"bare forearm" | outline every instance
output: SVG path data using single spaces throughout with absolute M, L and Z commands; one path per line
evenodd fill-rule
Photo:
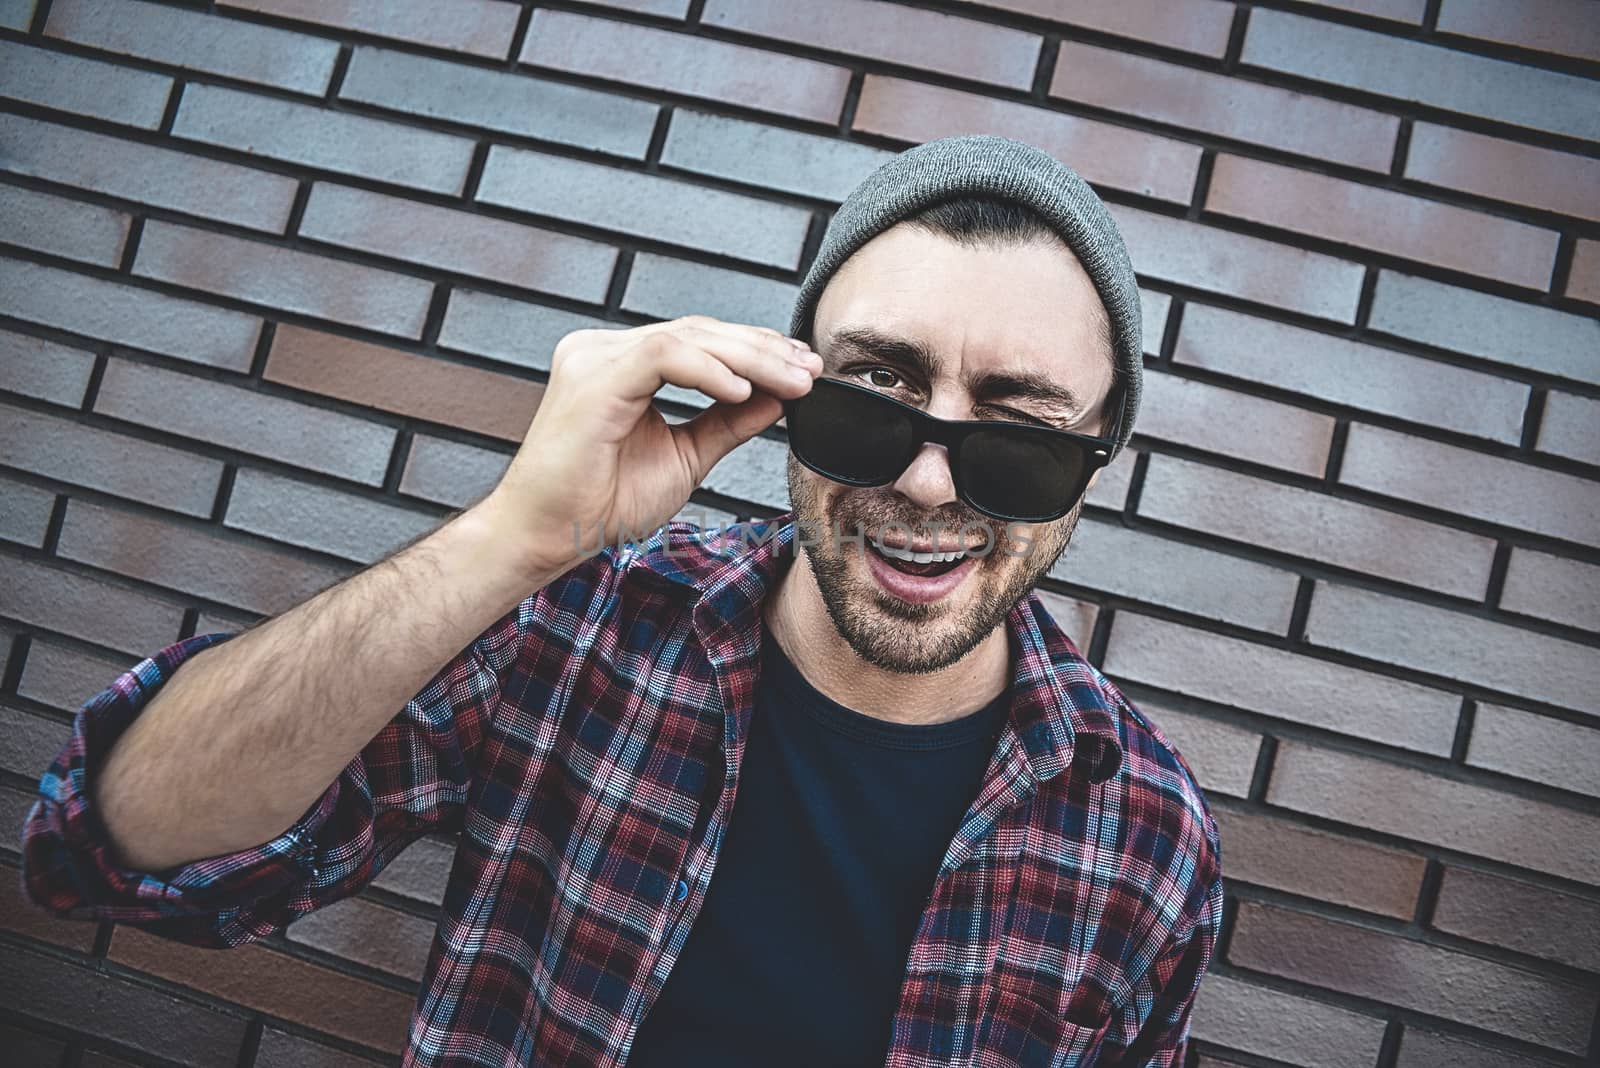
M 231 852 L 267 841 L 291 826 L 365 745 L 446 663 L 512 607 L 559 575 L 505 536 L 507 524 L 492 498 L 458 515 L 421 541 L 262 625 L 187 660 L 113 748 L 97 781 L 96 799 L 123 864 L 142 870 L 158 870 L 199 858 Z

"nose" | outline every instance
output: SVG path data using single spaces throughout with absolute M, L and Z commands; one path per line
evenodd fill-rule
M 947 450 L 941 445 L 926 443 L 893 486 L 895 490 L 914 504 L 924 509 L 931 510 L 955 500 L 956 496 Z

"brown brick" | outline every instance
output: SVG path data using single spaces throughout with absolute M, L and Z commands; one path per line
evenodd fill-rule
M 433 291 L 432 282 L 257 242 L 152 220 L 145 227 L 133 268 L 134 273 L 291 312 L 328 319 L 381 332 L 416 338 L 421 334 Z
M 1043 40 L 1040 35 L 980 21 L 868 0 L 814 0 L 803 6 L 773 3 L 753 4 L 745 0 L 708 0 L 701 16 L 701 24 L 777 40 L 858 55 L 1024 91 L 1031 87 Z
M 1452 128 L 1421 122 L 1414 124 L 1405 167 L 1405 176 L 1417 181 L 1590 220 L 1600 220 L 1600 161 Z
M 220 462 L 59 417 L 0 404 L 0 416 L 9 431 L 0 437 L 0 463 L 44 476 L 196 516 L 210 515 L 222 473 Z
M 368 565 L 394 552 L 441 524 L 436 516 L 249 468 L 241 468 L 231 494 L 224 525 L 282 542 L 334 555 Z
M 69 502 L 58 550 L 62 556 L 131 577 L 256 612 L 278 614 L 347 577 L 353 568 L 309 562 L 302 554 L 270 548 L 255 541 L 172 524 L 75 500 Z
M 399 486 L 400 493 L 456 507 L 466 507 L 488 493 L 500 480 L 511 459 L 510 453 L 501 453 L 417 433 L 413 438 L 411 450 Z
M 1069 547 L 1049 571 L 1051 578 L 1272 633 L 1287 633 L 1299 581 L 1298 576 L 1280 568 L 1166 538 L 1160 535 L 1090 518 L 1080 524 Z M 1125 566 L 1128 560 L 1140 560 L 1138 568 Z
M 144 423 L 170 432 L 371 485 L 382 483 L 396 436 L 394 430 L 364 420 L 255 391 L 158 368 L 114 359 L 109 361 L 96 402 L 96 411 L 114 417 Z
M 661 165 L 840 203 L 858 184 L 894 155 L 888 151 L 829 136 L 794 131 L 748 120 L 711 115 L 681 107 L 674 109 L 661 159 Z
M 1403 1032 L 1395 1068 L 1556 1068 L 1556 1062 L 1485 1046 L 1458 1038 L 1446 1036 L 1408 1025 Z
M 787 332 L 799 287 L 793 284 L 650 253 L 636 254 L 622 302 L 622 308 L 666 320 L 695 312 L 734 322 L 766 326 Z
M 105 688 L 117 677 L 140 661 L 141 655 L 113 657 L 83 651 L 34 634 L 17 689 L 19 695 L 39 701 L 64 712 L 76 712 L 82 704 Z
M 0 971 L 0 1001 L 12 1006 L 26 1005 L 30 1015 L 168 1060 L 198 1068 L 234 1064 L 238 1059 L 248 1021 L 242 1016 L 208 1009 L 191 1000 L 101 971 L 89 963 L 72 962 L 19 947 L 8 947 L 7 967 Z
M 340 48 L 336 42 L 264 26 L 135 0 L 61 0 L 52 4 L 44 33 L 93 48 L 319 96 L 326 90 Z
M 1189 765 L 1204 791 L 1241 797 L 1248 795 L 1263 735 L 1198 714 L 1181 712 L 1151 701 L 1138 701 L 1138 707 L 1168 738 Z
M 176 640 L 182 624 L 183 608 L 179 604 L 140 593 L 120 584 L 54 566 L 49 561 L 25 559 L 0 554 L 0 587 L 6 590 L 6 614 L 23 622 L 131 653 L 143 654 Z
M 1588 726 L 1497 705 L 1481 704 L 1478 708 L 1466 758 L 1467 763 L 1568 790 L 1600 797 L 1600 726 Z
M 1596 109 L 1593 81 L 1574 75 L 1561 74 L 1527 65 L 1475 55 L 1429 43 L 1274 10 L 1253 9 L 1241 59 L 1244 64 L 1502 122 L 1583 138 L 1600 136 L 1600 109 Z
M 9 243 L 105 267 L 114 267 L 119 263 L 130 222 L 126 214 L 83 202 L 10 185 L 0 185 L 0 229 Z
M 173 135 L 256 155 L 453 196 L 462 190 L 475 146 L 470 139 L 338 111 L 205 84 L 189 84 L 185 89 L 173 131 Z
M 269 1026 L 263 1029 L 253 1068 L 370 1068 L 375 1062 L 293 1035 Z
M 241 371 L 248 370 L 260 329 L 260 320 L 252 316 L 64 270 L 0 257 L 0 292 L 7 293 L 7 314 L 24 320 L 212 366 Z
M 1499 605 L 1510 611 L 1563 623 L 1600 633 L 1600 567 L 1563 557 L 1558 557 L 1517 546 L 1511 550 L 1507 574 Z
M 36 548 L 43 546 L 50 517 L 55 504 L 56 493 L 0 475 L 0 537 Z
M 1069 638 L 1082 650 L 1088 647 L 1098 615 L 1098 606 L 1094 603 L 1042 588 L 1035 588 L 1035 592 L 1051 617 Z M 685 510 L 697 507 L 691 503 Z
M 1600 13 L 1590 5 L 1569 0 L 1520 0 L 1515 5 L 1492 0 L 1443 0 L 1438 14 L 1437 31 L 1442 34 L 1456 34 L 1518 47 L 1592 60 L 1600 60 Z
M 0 41 L 0 96 L 88 117 L 154 131 L 160 125 L 172 88 L 172 79 L 155 73 L 7 41 Z
M 479 201 L 534 214 L 563 219 L 777 267 L 797 268 L 813 215 L 809 210 L 699 186 L 693 183 L 548 154 L 497 146 L 492 148 L 476 195 Z
M 1355 422 L 1350 426 L 1339 481 L 1380 494 L 1510 527 L 1600 546 L 1600 483 L 1518 462 Z
M 0 330 L 0 389 L 73 408 L 78 407 L 84 398 L 95 360 L 91 353 L 36 337 Z
M 1200 531 L 1289 554 L 1475 600 L 1485 596 L 1496 547 L 1494 540 L 1314 491 L 1272 482 L 1169 456 L 1151 456 L 1139 503 L 1139 515 L 1187 530 Z
M 544 386 L 523 379 L 286 325 L 277 329 L 264 377 L 289 386 L 428 421 L 452 425 L 514 442 L 521 442 L 543 394 Z
M 396 909 L 382 906 L 360 898 L 351 898 L 319 910 L 300 919 L 288 928 L 287 937 L 291 941 L 417 982 L 422 976 L 434 934 L 434 923 Z
M 1519 443 L 1531 387 L 1501 377 L 1223 309 L 1191 303 L 1186 306 L 1173 360 L 1317 398 L 1514 445 Z
M 1428 0 L 1307 0 L 1317 6 L 1368 15 L 1379 18 L 1419 25 L 1423 22 Z
M 1383 1020 L 1282 991 L 1259 986 L 1228 975 L 1209 974 L 1201 984 L 1193 1004 L 1192 1035 L 1202 1042 L 1226 1046 L 1258 1055 L 1285 1058 L 1305 1068 L 1370 1068 L 1376 1061 L 1386 1027 Z
M 37 778 L 51 762 L 71 735 L 71 726 L 59 720 L 0 704 L 0 767 L 29 778 Z M 0 881 L 8 884 L 6 893 L 19 893 L 9 885 L 16 873 L 8 868 L 0 868 Z M 12 911 L 12 905 L 21 902 L 19 895 L 14 901 L 8 901 L 0 909 L 0 914 Z
M 499 0 L 454 0 L 447 8 L 427 0 L 223 0 L 222 6 L 258 12 L 295 20 L 501 60 L 509 55 L 519 13 L 517 5 Z
M 1600 303 L 1600 241 L 1588 240 L 1578 240 L 1575 244 L 1575 250 L 1565 290 L 1567 297 L 1592 303 Z
M 1057 0 L 976 0 L 983 6 L 1000 9 L 1182 50 L 1219 58 L 1225 54 L 1234 14 L 1234 5 L 1216 0 L 1074 0 L 1071 4 Z
M 1172 218 L 1114 204 L 1108 206 L 1116 221 L 1136 267 L 1142 275 L 1344 323 L 1354 322 L 1365 269 L 1356 263 L 1187 220 Z
M 1442 931 L 1595 972 L 1600 972 L 1600 902 L 1521 881 L 1453 866 L 1445 870 L 1433 916 L 1433 926 Z M 1513 915 L 1517 922 L 1506 922 Z
M 1153 134 L 1037 107 L 870 73 L 865 79 L 853 129 L 913 142 L 971 133 L 995 134 L 1024 140 L 1070 163 L 1090 182 L 1178 203 L 1189 202 L 1200 157 L 1200 147 Z
M 1376 111 L 1192 67 L 1070 41 L 1062 41 L 1050 90 L 1052 96 L 1172 125 L 1385 173 L 1392 161 L 1400 119 Z
M 619 328 L 622 324 L 546 306 L 489 295 L 457 287 L 451 291 L 439 339 L 440 346 L 516 365 L 548 371 L 554 347 L 565 335 L 577 329 L 596 328 Z
M 1146 374 L 1137 430 L 1143 436 L 1204 449 L 1314 477 L 1321 476 L 1326 467 L 1335 420 L 1326 415 L 1166 373 Z
M 603 303 L 618 256 L 618 249 L 595 241 L 460 211 L 326 183 L 315 184 L 299 229 L 301 236 L 458 273 L 468 274 L 593 303 Z
M 1563 456 L 1594 465 L 1600 465 L 1600 400 L 1552 390 L 1547 396 L 1540 427 L 1537 447 L 1541 451 Z
M 244 946 L 225 953 L 184 945 L 123 926 L 116 929 L 108 954 L 111 960 L 293 1023 L 391 1053 L 399 1052 L 405 1045 L 413 995 L 365 982 L 262 946 Z
M 1415 603 L 1369 591 L 1322 581 L 1316 585 L 1306 626 L 1306 641 L 1330 648 L 1564 706 L 1595 712 L 1594 694 L 1600 693 L 1600 661 L 1588 647 L 1461 612 Z
M 1230 806 L 1212 807 L 1226 855 L 1227 878 L 1409 921 L 1414 912 L 1426 866 L 1426 859 L 1419 855 L 1318 830 L 1256 810 Z
M 1574 847 L 1575 843 L 1594 841 L 1600 833 L 1600 817 L 1384 761 L 1285 740 L 1280 743 L 1266 797 L 1269 804 L 1554 875 L 1600 886 L 1600 855 Z
M 1196 697 L 1332 731 L 1441 756 L 1451 753 L 1460 703 L 1454 695 L 1282 650 L 1121 611 L 1113 624 L 1104 667 L 1108 674 Z M 1328 694 L 1338 694 L 1338 702 L 1328 702 Z
M 403 852 L 386 866 L 373 882 L 374 887 L 414 900 L 431 904 L 439 904 L 442 900 L 454 860 L 455 844 L 453 840 L 425 837 L 415 841 Z
M 770 51 L 670 31 L 540 8 L 535 11 L 520 62 L 718 101 L 738 101 L 742 106 L 825 123 L 838 121 L 850 75 L 845 68 Z
M 1582 1052 L 1587 1048 L 1590 1023 L 1600 999 L 1595 992 L 1458 952 L 1413 942 L 1359 925 L 1334 921 L 1253 902 L 1242 902 L 1228 956 L 1232 962 L 1280 976 L 1386 1002 L 1572 1052 Z
M 1271 163 L 1220 153 L 1216 160 L 1206 202 L 1207 210 L 1375 251 L 1542 290 L 1548 287 L 1559 239 L 1557 232 L 1410 195 Z

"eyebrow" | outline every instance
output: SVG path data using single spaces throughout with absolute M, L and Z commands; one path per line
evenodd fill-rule
M 1083 398 L 1071 388 L 1031 371 L 990 371 L 967 377 L 965 384 L 977 400 L 1018 399 L 1047 407 L 1071 424 L 1087 414 Z M 830 335 L 830 347 L 860 356 L 866 356 L 913 370 L 928 382 L 937 377 L 938 363 L 930 348 L 919 340 L 886 334 L 868 327 L 846 327 Z

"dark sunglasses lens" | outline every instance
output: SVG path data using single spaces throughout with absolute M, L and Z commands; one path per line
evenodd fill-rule
M 1021 428 L 976 431 L 967 437 L 960 451 L 958 477 L 974 507 L 1007 519 L 1025 522 L 1053 519 L 1065 513 L 1076 500 L 1086 474 L 1087 458 L 1078 445 Z
M 790 404 L 787 426 L 791 448 L 802 462 L 836 480 L 861 485 L 881 485 L 892 481 L 906 469 L 911 453 L 913 432 L 910 420 L 891 403 L 868 392 L 819 380 L 814 384 L 811 392 Z

